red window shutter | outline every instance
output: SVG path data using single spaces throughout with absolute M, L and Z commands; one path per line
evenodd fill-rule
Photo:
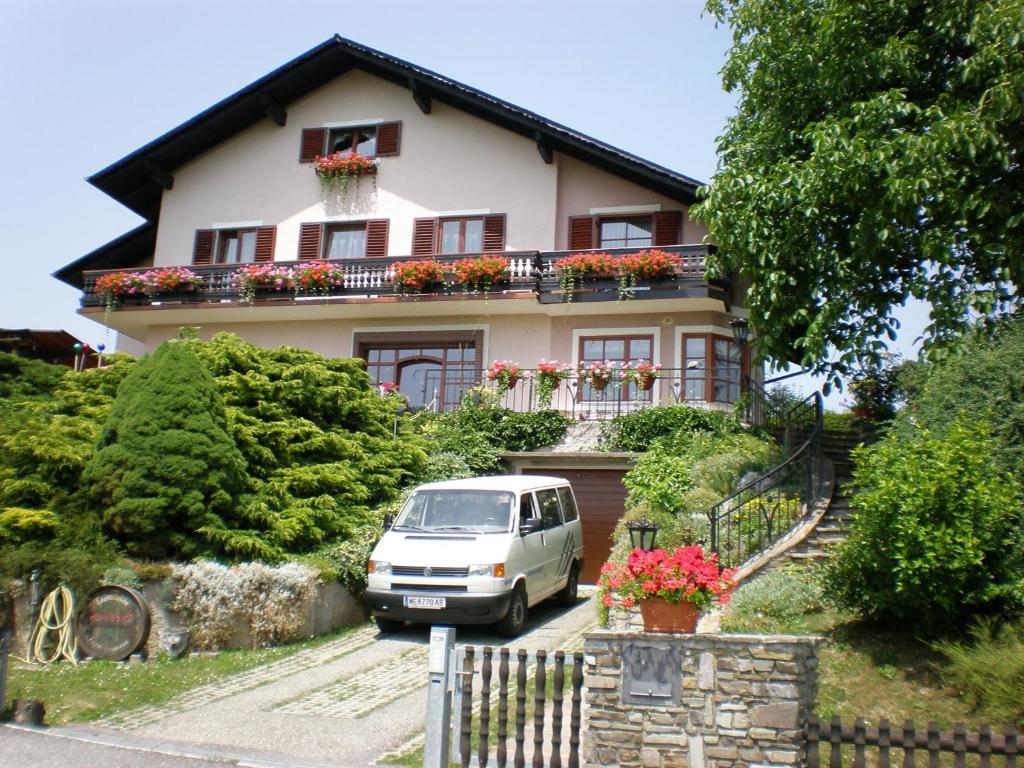
M 654 247 L 661 247 L 681 244 L 682 211 L 668 211 L 666 212 L 658 212 L 653 215 L 653 234 L 652 243 Z
M 386 258 L 388 254 L 388 243 L 389 223 L 389 219 L 367 220 L 365 256 L 369 258 Z
M 300 227 L 298 258 L 300 260 L 313 260 L 321 258 L 322 254 L 321 247 L 323 225 L 320 223 L 303 223 Z
M 412 249 L 412 255 L 417 256 L 422 256 L 433 255 L 436 251 L 437 223 L 437 219 L 433 218 L 421 218 L 414 220 L 414 225 Z
M 254 258 L 255 262 L 268 262 L 273 261 L 275 241 L 276 239 L 276 226 L 265 226 L 257 229 L 257 234 Z
M 299 162 L 313 162 L 316 156 L 324 154 L 327 132 L 326 128 L 315 128 L 313 129 L 303 129 L 301 133 L 300 153 Z
M 494 214 L 483 216 L 483 252 L 500 252 L 505 250 L 505 234 L 506 214 Z
M 202 229 L 196 231 L 194 245 L 192 264 L 196 265 L 211 264 L 213 260 L 213 253 L 216 230 L 210 229 Z
M 376 153 L 377 157 L 394 156 L 399 155 L 400 147 L 401 125 L 400 121 L 389 122 L 378 125 L 377 130 L 377 138 Z
M 569 218 L 568 250 L 583 250 L 595 248 L 594 226 L 594 217 L 590 216 L 578 216 Z

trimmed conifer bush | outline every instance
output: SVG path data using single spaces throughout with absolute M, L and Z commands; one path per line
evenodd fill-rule
M 209 549 L 196 532 L 207 526 L 219 527 L 234 514 L 236 502 L 245 485 L 245 462 L 225 428 L 224 404 L 212 377 L 185 342 L 167 342 L 140 362 L 122 384 L 98 442 L 96 454 L 86 468 L 83 478 L 86 491 L 101 513 L 104 528 L 120 540 L 131 555 L 148 558 L 193 557 Z

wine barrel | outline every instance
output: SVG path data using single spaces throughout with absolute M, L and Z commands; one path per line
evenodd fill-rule
M 77 620 L 77 635 L 79 647 L 91 657 L 116 661 L 125 659 L 145 647 L 151 629 L 151 616 L 148 604 L 142 595 L 132 588 L 116 585 L 98 587 L 90 593 Z

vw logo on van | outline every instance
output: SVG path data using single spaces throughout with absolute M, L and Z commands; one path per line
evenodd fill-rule
M 432 576 L 432 568 L 430 567 L 425 567 L 423 571 L 423 576 L 428 577 Z

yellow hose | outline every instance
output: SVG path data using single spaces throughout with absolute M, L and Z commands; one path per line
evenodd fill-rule
M 29 640 L 29 659 L 20 659 L 29 663 L 52 664 L 63 657 L 76 666 L 78 662 L 77 643 L 74 626 L 75 600 L 72 592 L 66 585 L 62 585 L 47 595 L 41 606 L 40 613 Z M 56 640 L 52 655 L 47 656 L 45 649 L 51 632 L 56 632 Z

